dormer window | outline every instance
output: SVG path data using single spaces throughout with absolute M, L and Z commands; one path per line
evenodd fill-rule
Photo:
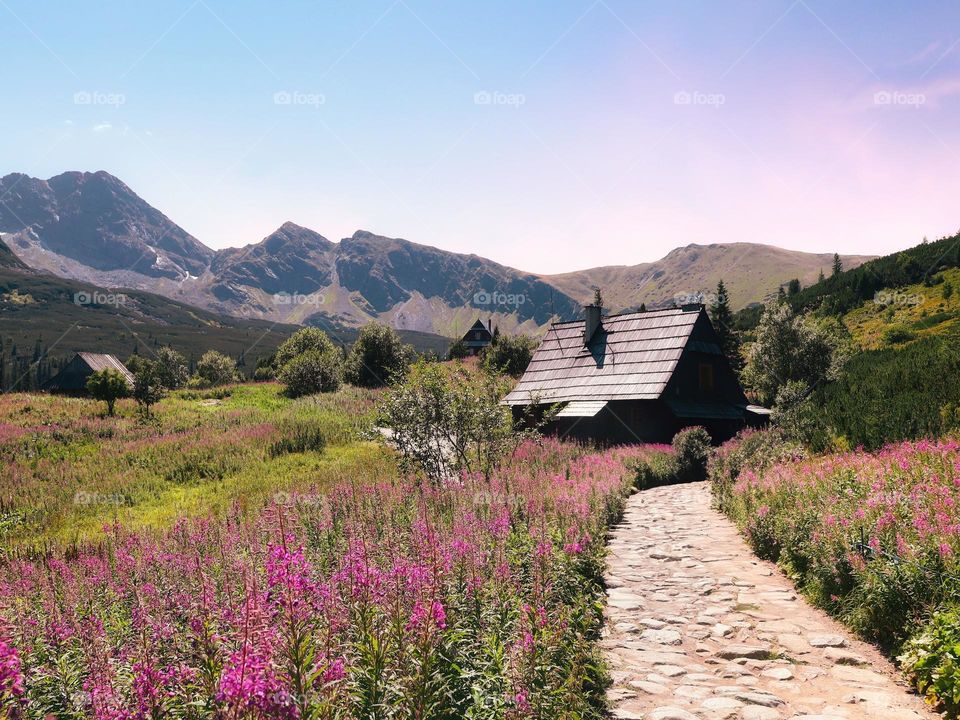
M 703 362 L 699 364 L 699 387 L 702 392 L 712 392 L 714 389 L 714 368 L 712 364 Z

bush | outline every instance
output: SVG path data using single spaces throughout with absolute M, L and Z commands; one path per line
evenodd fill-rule
M 278 372 L 289 362 L 298 356 L 310 351 L 316 351 L 322 353 L 339 353 L 336 346 L 322 330 L 310 327 L 299 330 L 283 343 L 278 349 L 275 356 L 274 366 Z
M 448 360 L 461 360 L 470 356 L 470 352 L 461 338 L 452 343 L 448 350 L 447 357 Z
M 290 397 L 297 397 L 324 392 L 332 392 L 339 389 L 343 380 L 343 366 L 342 357 L 339 350 L 324 332 L 316 328 L 305 328 L 298 331 L 278 348 L 275 361 L 277 379 L 286 386 L 285 393 Z
M 491 371 L 502 373 L 518 378 L 523 374 L 530 362 L 537 343 L 534 339 L 526 335 L 508 336 L 496 335 L 493 343 L 483 351 L 483 364 Z
M 893 326 L 885 330 L 882 335 L 882 340 L 885 345 L 893 345 L 902 344 L 913 340 L 917 337 L 914 332 L 903 326 Z
M 269 366 L 260 366 L 255 369 L 253 376 L 253 380 L 256 382 L 267 382 L 275 379 L 275 372 L 273 368 Z
M 398 334 L 393 328 L 377 323 L 371 323 L 362 327 L 357 340 L 352 347 L 345 364 L 345 378 L 348 383 L 361 387 L 381 387 L 402 380 L 406 372 L 414 352 L 412 347 L 403 344 Z
M 762 473 L 768 468 L 782 462 L 795 462 L 804 459 L 807 454 L 803 446 L 793 442 L 786 441 L 782 433 L 776 429 L 765 430 L 745 430 L 720 447 L 713 450 L 708 460 L 707 474 L 711 484 L 711 491 L 716 505 L 723 511 L 731 495 L 733 485 L 743 471 L 749 470 L 755 473 Z
M 708 432 L 702 427 L 691 427 L 683 430 L 676 434 L 672 442 L 678 482 L 688 482 L 706 479 L 707 462 L 709 457 L 711 446 L 711 438 Z
M 634 484 L 637 490 L 645 490 L 663 485 L 674 484 L 677 480 L 677 464 L 671 452 L 654 452 L 640 459 L 631 466 L 635 477 Z
M 903 654 L 899 658 L 903 670 L 910 676 L 918 691 L 952 719 L 960 716 L 960 611 L 956 606 L 934 613 L 929 624 L 906 644 Z
M 196 375 L 201 381 L 188 386 L 193 387 L 212 387 L 231 383 L 236 381 L 237 377 L 236 364 L 233 359 L 214 350 L 210 350 L 203 355 L 197 364 Z
M 324 352 L 316 350 L 308 350 L 285 363 L 279 370 L 278 378 L 285 386 L 286 395 L 293 398 L 324 392 L 333 392 L 339 389 L 342 383 L 342 365 L 338 351 Z
M 707 431 L 700 427 L 691 427 L 678 432 L 673 439 L 671 451 L 653 452 L 637 460 L 632 467 L 635 474 L 635 486 L 640 490 L 648 489 L 656 486 L 703 480 L 706 476 L 707 461 L 710 453 L 711 439 Z

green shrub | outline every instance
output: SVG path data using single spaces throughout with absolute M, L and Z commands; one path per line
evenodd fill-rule
M 797 461 L 803 459 L 807 453 L 801 445 L 785 441 L 782 433 L 776 429 L 766 430 L 745 430 L 720 447 L 713 450 L 708 461 L 708 477 L 715 503 L 721 510 L 725 510 L 732 493 L 732 487 L 742 471 L 747 470 L 760 473 L 780 462 Z
M 702 427 L 691 427 L 683 430 L 676 434 L 672 442 L 678 482 L 688 482 L 706 479 L 707 464 L 711 448 L 711 438 L 708 432 Z
M 316 350 L 309 350 L 295 357 L 282 366 L 277 377 L 285 386 L 285 393 L 290 397 L 299 397 L 324 392 L 333 392 L 339 389 L 342 383 L 342 365 L 338 352 L 323 352 Z
M 237 380 L 236 362 L 232 358 L 211 349 L 201 357 L 196 366 L 196 375 L 206 387 L 217 386 L 231 383 Z M 190 387 L 194 386 L 192 380 L 186 385 Z
M 519 377 L 523 374 L 530 362 L 537 343 L 534 339 L 526 335 L 506 336 L 497 334 L 493 343 L 483 351 L 483 363 L 489 370 L 506 374 L 515 377 Z
M 257 382 L 267 382 L 275 379 L 275 370 L 270 366 L 265 365 L 263 366 L 258 366 L 255 370 L 253 376 L 253 380 Z
M 674 436 L 671 451 L 655 451 L 636 461 L 632 466 L 635 477 L 634 484 L 639 491 L 659 486 L 701 480 L 706 477 L 707 463 L 710 452 L 711 442 L 709 434 L 702 427 L 693 427 L 682 430 Z
M 396 331 L 391 327 L 377 323 L 371 323 L 362 327 L 345 363 L 345 378 L 348 383 L 360 387 L 382 387 L 402 380 L 415 353 L 412 347 L 404 344 Z
M 915 333 L 905 327 L 899 325 L 888 328 L 883 332 L 882 339 L 883 343 L 887 345 L 894 345 L 906 343 L 916 338 Z
M 677 482 L 677 465 L 673 455 L 668 452 L 654 452 L 647 457 L 636 462 L 632 467 L 635 474 L 635 487 L 639 490 L 646 490 L 658 486 L 672 484 Z
M 956 606 L 936 612 L 928 625 L 908 642 L 899 658 L 902 668 L 911 678 L 919 692 L 951 718 L 960 717 L 960 611 Z

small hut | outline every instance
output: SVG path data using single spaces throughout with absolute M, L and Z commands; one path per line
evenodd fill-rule
M 461 341 L 471 355 L 475 356 L 492 343 L 493 335 L 490 326 L 491 322 L 489 320 L 487 326 L 478 318 L 474 324 L 463 337 Z
M 88 379 L 93 373 L 106 369 L 113 369 L 124 377 L 131 389 L 134 381 L 133 375 L 128 368 L 113 355 L 84 352 L 79 352 L 61 369 L 58 374 L 51 378 L 41 388 L 47 392 L 80 395 L 86 394 L 86 384 Z

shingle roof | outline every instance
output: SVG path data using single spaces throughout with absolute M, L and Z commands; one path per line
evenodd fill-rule
M 584 321 L 576 321 L 552 324 L 519 383 L 504 399 L 510 405 L 530 404 L 532 397 L 547 403 L 568 401 L 658 399 L 666 388 L 702 310 L 698 309 L 672 309 L 607 316 L 588 347 L 583 344 Z
M 78 352 L 77 354 L 95 373 L 107 368 L 110 368 L 118 372 L 125 377 L 128 382 L 132 385 L 134 379 L 132 373 L 114 355 L 108 354 L 101 354 L 85 352 Z

